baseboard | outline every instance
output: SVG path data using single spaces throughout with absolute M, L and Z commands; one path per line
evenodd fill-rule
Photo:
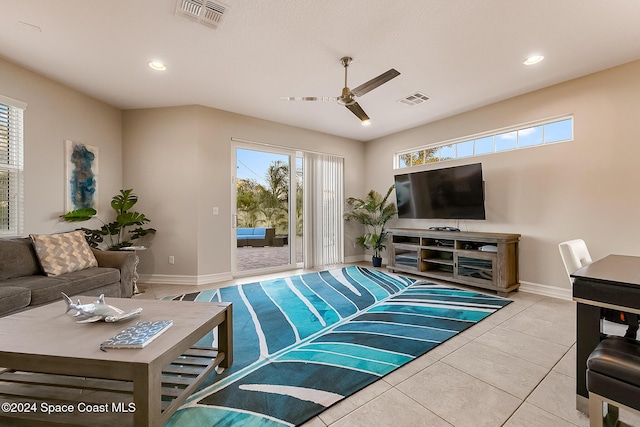
M 345 263 L 349 264 L 354 263 L 358 263 L 363 261 L 367 261 L 367 257 L 364 255 L 351 255 L 353 256 L 349 256 L 345 257 L 344 262 Z M 369 256 L 368 260 L 370 261 L 371 259 Z
M 225 273 L 220 273 L 197 276 L 187 275 L 172 275 L 150 274 L 152 275 L 141 274 L 139 278 L 139 282 L 146 283 L 180 285 L 203 285 L 226 281 L 234 279 L 230 271 Z
M 569 288 L 560 288 L 553 286 L 524 281 L 520 281 L 520 286 L 519 291 L 531 293 L 565 300 L 572 300 L 572 290 Z

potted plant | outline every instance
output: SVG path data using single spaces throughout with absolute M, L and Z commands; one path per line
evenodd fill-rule
M 60 216 L 64 221 L 71 222 L 80 222 L 95 218 L 102 222 L 102 227 L 97 229 L 80 228 L 84 231 L 86 239 L 91 247 L 97 248 L 101 245 L 106 246 L 106 250 L 119 250 L 124 248 L 133 246 L 137 240 L 145 236 L 155 234 L 156 230 L 152 228 L 146 228 L 139 227 L 151 221 L 145 215 L 131 210 L 138 200 L 132 189 L 120 190 L 120 194 L 113 197 L 111 203 L 111 207 L 115 210 L 116 216 L 114 222 L 106 223 L 96 216 L 96 210 L 92 208 L 83 208 L 72 211 Z
M 394 188 L 393 184 L 388 190 L 384 196 L 376 191 L 372 190 L 362 199 L 351 197 L 347 199 L 347 203 L 350 209 L 344 216 L 345 220 L 350 221 L 355 221 L 365 226 L 365 234 L 356 238 L 356 244 L 366 250 L 370 249 L 373 251 L 372 264 L 375 267 L 380 267 L 382 262 L 381 253 L 386 247 L 387 233 L 385 230 L 385 225 L 393 216 L 397 214 L 397 209 L 394 203 L 387 202 L 389 197 Z

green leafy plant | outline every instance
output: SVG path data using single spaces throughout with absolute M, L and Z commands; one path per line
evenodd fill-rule
M 106 223 L 96 215 L 96 210 L 92 208 L 83 208 L 72 211 L 60 216 L 65 222 L 83 222 L 95 218 L 103 224 L 101 228 L 97 229 L 81 228 L 85 234 L 86 239 L 91 247 L 97 248 L 105 245 L 107 250 L 118 250 L 125 247 L 133 246 L 137 240 L 145 236 L 155 234 L 156 230 L 152 228 L 143 228 L 141 226 L 151 221 L 143 214 L 135 211 L 130 211 L 138 201 L 138 197 L 134 194 L 132 189 L 120 190 L 120 194 L 113 197 L 111 203 L 111 207 L 115 210 L 116 216 L 114 222 Z
M 347 203 L 350 209 L 344 216 L 345 220 L 350 221 L 355 221 L 365 226 L 366 233 L 356 238 L 356 244 L 361 247 L 367 250 L 372 249 L 374 258 L 380 258 L 382 250 L 386 249 L 387 233 L 385 230 L 385 224 L 397 214 L 397 209 L 394 203 L 387 202 L 389 197 L 394 188 L 393 184 L 388 190 L 384 196 L 377 192 L 372 190 L 362 199 L 351 197 L 347 199 Z

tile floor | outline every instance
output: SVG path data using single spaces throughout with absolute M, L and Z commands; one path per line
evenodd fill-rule
M 303 425 L 305 427 L 349 427 L 392 426 L 396 427 L 439 426 L 501 426 L 512 427 L 589 426 L 588 417 L 575 409 L 575 336 L 575 303 L 518 291 L 509 295 L 513 302 L 498 312 L 419 358 L 335 405 Z M 139 284 L 143 293 L 136 298 L 157 298 L 276 277 L 304 273 L 303 269 L 289 272 L 249 277 L 204 287 Z M 622 425 L 640 427 L 640 416 L 621 412 Z

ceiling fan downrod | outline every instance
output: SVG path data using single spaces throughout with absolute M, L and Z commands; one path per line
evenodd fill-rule
M 352 61 L 352 57 L 341 57 L 340 61 L 344 68 L 344 88 L 342 89 L 342 93 L 338 100 L 341 105 L 351 105 L 355 103 L 355 101 L 348 87 L 347 80 L 348 67 Z

